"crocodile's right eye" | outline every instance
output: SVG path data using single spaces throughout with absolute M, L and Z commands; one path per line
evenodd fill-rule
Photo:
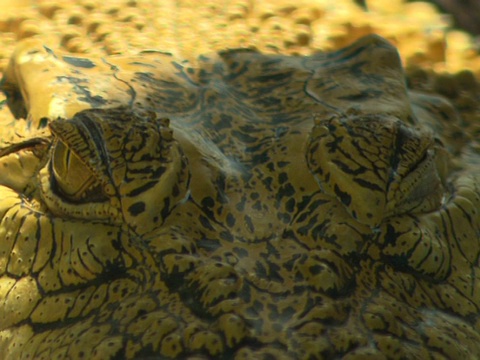
M 41 199 L 52 214 L 67 218 L 104 220 L 121 224 L 121 216 L 119 212 L 118 199 L 114 197 L 115 191 L 114 187 L 108 180 L 108 173 L 104 172 L 108 159 L 107 154 L 98 151 L 99 146 L 92 139 L 90 132 L 96 132 L 98 125 L 93 122 L 85 124 L 89 120 L 82 117 L 77 116 L 70 120 L 61 119 L 52 121 L 49 125 L 54 138 L 48 162 L 38 173 Z M 101 149 L 103 138 L 97 136 Z
M 84 162 L 61 140 L 57 139 L 54 144 L 50 163 L 53 189 L 68 201 L 76 203 L 89 202 L 96 202 L 105 200 L 106 198 L 102 191 L 102 186 L 94 174 Z
M 54 139 L 49 155 L 48 163 L 39 170 L 38 177 L 41 199 L 52 215 L 65 218 L 92 219 L 125 225 L 138 234 L 145 234 L 159 227 L 175 206 L 188 198 L 189 174 L 187 160 L 169 125 L 169 119 L 157 117 L 156 113 L 138 114 L 125 106 L 120 108 L 83 110 L 70 119 L 58 119 L 50 122 L 49 126 Z

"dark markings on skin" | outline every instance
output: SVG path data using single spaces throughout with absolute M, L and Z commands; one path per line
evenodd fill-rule
M 417 269 L 422 267 L 426 260 L 427 261 L 432 255 L 432 247 L 430 247 L 421 260 L 415 266 Z M 421 244 L 421 241 L 418 241 L 415 247 L 415 248 Z M 438 262 L 438 258 L 439 257 L 435 256 L 435 262 Z
M 367 65 L 368 67 L 368 62 L 366 61 L 358 61 L 360 62 L 353 63 L 350 68 L 349 71 L 356 76 L 360 77 L 364 75 L 364 70 L 363 68 Z M 377 90 L 372 90 L 372 93 L 375 93 L 376 91 Z M 372 83 L 374 80 L 374 76 L 372 76 Z
M 136 65 L 143 66 L 155 69 L 156 68 L 155 66 L 151 64 L 145 63 L 138 61 L 134 61 L 129 63 L 130 65 L 134 65 L 134 66 Z
M 356 176 L 361 174 L 365 173 L 367 169 L 363 167 L 359 167 L 356 169 L 355 170 L 351 168 L 347 165 L 341 161 L 335 159 L 331 161 L 333 163 L 340 169 L 347 174 Z
M 211 197 L 207 197 L 207 198 L 202 199 L 201 203 L 201 207 L 206 216 L 212 219 L 214 219 L 215 218 L 214 213 L 214 208 L 215 204 L 212 198 Z
M 48 124 L 49 119 L 46 117 L 44 117 L 39 120 L 39 122 L 38 129 L 42 129 L 46 127 Z
M 174 197 L 176 197 L 180 194 L 180 190 L 178 184 L 175 184 L 172 189 L 172 196 Z
M 173 54 L 167 51 L 160 50 L 154 49 L 146 49 L 148 50 L 144 50 L 140 51 L 140 54 L 159 54 L 164 55 L 169 57 L 173 57 Z
M 256 201 L 252 206 L 252 208 L 258 211 L 262 210 L 262 203 L 260 201 Z
M 256 268 L 255 266 L 257 276 L 261 278 L 267 278 L 268 275 L 266 267 L 264 266 L 262 262 L 258 261 L 256 263 Z
M 241 258 L 244 258 L 249 256 L 249 252 L 244 248 L 240 247 L 234 247 L 233 250 L 233 252 Z
M 318 239 L 323 237 L 324 236 L 325 228 L 329 223 L 330 225 L 330 221 L 326 220 L 323 220 L 325 221 L 319 223 L 315 216 L 315 221 L 311 221 L 314 219 L 310 219 L 309 224 L 308 222 L 309 229 L 310 231 L 310 227 L 314 227 L 311 230 L 311 234 L 310 234 L 314 239 Z M 308 234 L 307 232 L 304 234 Z
M 325 60 L 326 58 L 325 66 L 332 66 L 346 62 L 351 62 L 351 60 L 359 55 L 366 50 L 366 48 L 371 45 L 367 44 L 362 46 L 358 46 L 358 44 L 354 43 L 351 45 L 346 47 L 335 52 L 325 54 Z
M 220 52 L 220 54 L 230 66 L 231 72 L 227 73 L 225 77 L 225 81 L 234 81 L 239 77 L 245 74 L 250 69 L 251 61 L 242 61 L 240 62 L 230 59 L 235 56 L 235 50 L 231 51 Z M 248 53 L 248 50 L 243 51 Z
M 343 136 L 339 136 L 341 137 L 337 137 L 332 141 L 326 144 L 329 153 L 334 153 L 338 151 L 342 142 L 344 138 Z
M 286 224 L 290 223 L 291 219 L 291 216 L 287 213 L 278 213 L 277 218 L 277 219 L 285 224 Z
M 364 91 L 359 93 L 347 95 L 345 96 L 339 97 L 339 99 L 347 101 L 367 101 L 373 99 L 371 98 L 376 98 L 380 97 L 383 93 L 382 91 L 378 90 L 367 90 L 369 91 Z
M 46 51 L 46 52 L 52 56 L 56 59 L 58 59 L 57 55 L 55 54 L 53 50 L 45 45 L 43 45 L 43 47 Z M 32 55 L 39 52 L 36 50 L 32 51 L 34 52 L 30 52 L 28 53 Z
M 37 260 L 38 256 L 39 256 L 43 253 L 49 251 L 46 249 L 41 249 L 40 251 L 40 240 L 42 235 L 42 231 L 46 230 L 42 228 L 40 220 L 41 216 L 37 213 L 32 213 L 35 219 L 36 224 L 35 241 L 35 249 L 34 253 L 35 255 L 32 264 L 35 264 Z M 47 226 L 49 225 L 44 225 Z
M 285 207 L 288 212 L 293 212 L 295 209 L 295 200 L 296 199 L 292 198 L 286 201 L 288 202 L 285 203 Z
M 291 72 L 283 72 L 275 74 L 270 74 L 258 76 L 253 79 L 252 80 L 261 84 L 264 83 L 276 83 L 276 87 L 281 86 L 282 86 L 283 82 L 287 82 L 292 80 L 291 79 L 293 73 Z M 270 87 L 267 88 L 270 89 Z
M 246 133 L 243 133 L 236 130 L 232 130 L 232 136 L 248 144 L 252 143 L 256 143 L 258 140 L 258 139 Z
M 446 209 L 445 212 L 446 216 L 448 219 L 449 224 L 449 228 L 450 228 L 452 233 L 452 237 L 457 245 L 458 250 L 461 252 L 464 257 L 468 258 L 464 252 L 464 248 L 459 241 L 459 237 L 456 232 L 454 221 L 454 217 L 450 214 L 450 210 Z M 461 207 L 457 206 L 458 207 L 463 213 L 463 209 Z
M 354 170 L 348 170 L 349 168 L 347 165 L 345 171 L 346 172 L 350 171 L 353 174 L 361 174 L 364 172 L 364 168 L 357 159 L 358 158 L 367 158 L 367 160 L 369 156 L 364 154 L 364 153 L 363 149 L 356 144 L 355 143 L 357 151 L 357 152 L 354 157 L 350 152 L 345 151 L 343 148 L 340 147 L 336 150 L 344 157 L 355 164 L 356 164 L 359 169 L 356 173 Z M 365 141 L 369 143 L 369 141 L 365 140 L 363 141 Z M 351 132 L 352 134 L 355 132 Z
M 220 234 L 220 238 L 223 240 L 227 241 L 232 242 L 234 239 L 233 235 L 228 231 L 221 231 Z
M 392 159 L 390 160 L 391 168 L 395 170 L 397 169 L 399 164 L 401 160 L 401 156 L 402 152 L 401 150 L 406 140 L 409 136 L 408 132 L 406 130 L 403 126 L 399 126 L 397 130 L 396 142 L 394 147 L 395 151 L 392 155 Z
M 344 205 L 349 206 L 351 203 L 352 199 L 350 195 L 346 192 L 344 192 L 336 185 L 335 184 L 334 189 L 335 193 Z
M 73 91 L 77 94 L 81 96 L 78 99 L 85 102 L 89 104 L 94 108 L 102 107 L 100 106 L 107 104 L 107 101 L 98 95 L 93 96 L 88 88 L 88 80 L 84 79 L 77 78 L 69 76 L 57 76 L 57 80 L 60 82 L 68 81 L 67 82 L 73 85 Z M 86 85 L 80 85 L 84 83 Z
M 219 114 L 221 115 L 214 118 L 215 119 L 212 123 L 215 129 L 219 132 L 225 129 L 229 129 L 232 125 L 232 121 L 233 117 L 229 115 L 223 114 Z
M 228 213 L 226 217 L 226 222 L 228 227 L 233 227 L 235 225 L 236 221 L 234 216 L 230 213 Z
M 367 188 L 371 190 L 378 191 L 385 191 L 385 189 L 383 189 L 379 186 L 376 184 L 366 181 L 361 178 L 354 178 L 353 181 L 357 183 L 363 187 Z
M 457 206 L 462 212 L 470 224 L 472 224 L 472 218 L 471 214 L 468 213 L 463 207 L 461 203 L 460 202 Z M 476 209 L 475 212 L 472 214 L 476 214 Z
M 396 232 L 394 227 L 390 224 L 387 224 L 387 230 L 384 239 L 384 246 L 394 246 L 396 245 L 396 241 L 398 237 L 399 233 Z
M 291 197 L 295 193 L 295 189 L 293 188 L 292 184 L 288 183 L 284 186 L 280 187 L 277 194 L 276 193 L 276 198 L 279 202 L 283 197 Z
M 215 202 L 213 198 L 209 197 L 206 197 L 202 199 L 201 204 L 203 208 L 213 208 L 215 206 Z
M 288 181 L 288 177 L 287 173 L 283 172 L 279 174 L 278 179 L 279 184 L 283 184 Z
M 146 168 L 138 169 L 129 169 L 129 173 L 134 174 L 147 174 L 152 176 L 153 177 L 157 178 L 161 176 L 166 169 L 165 167 L 160 167 L 154 172 L 152 172 L 152 169 L 148 167 L 144 167 Z M 147 156 L 143 156 L 141 160 L 142 161 L 148 161 L 149 157 Z
M 67 273 L 70 274 L 73 272 L 74 273 L 76 277 L 80 278 L 85 282 L 87 282 L 89 280 L 80 273 L 82 272 L 78 272 L 78 268 L 74 267 L 67 269 Z M 75 247 L 74 242 L 75 240 L 73 235 L 71 233 L 69 237 L 69 243 L 70 241 L 69 247 L 70 249 L 74 249 Z M 59 273 L 60 277 L 62 276 L 61 272 L 60 274 Z
M 154 74 L 150 72 L 136 72 L 135 75 L 138 82 L 144 84 L 151 84 L 155 85 L 157 84 L 157 80 L 155 78 Z
M 202 225 L 204 227 L 209 230 L 214 230 L 214 229 L 210 222 L 208 218 L 202 215 L 200 215 L 199 218 L 200 222 Z
M 250 199 L 253 200 L 258 200 L 260 198 L 260 194 L 258 192 L 254 192 L 250 194 Z
M 267 151 L 265 151 L 261 153 L 253 156 L 251 159 L 252 164 L 254 165 L 258 164 L 262 164 L 268 161 L 269 159 L 269 155 Z
M 272 97 L 264 97 L 254 101 L 254 104 L 258 106 L 262 106 L 266 107 L 281 106 L 281 102 L 279 99 Z
M 185 70 L 184 66 L 174 61 L 170 63 L 178 70 L 179 70 L 175 75 L 179 76 L 179 77 L 184 79 L 189 83 L 192 85 L 197 86 L 201 85 L 199 84 L 194 81 L 193 80 Z
M 212 251 L 212 252 L 218 249 L 221 245 L 220 241 L 218 239 L 214 239 L 200 238 L 196 243 L 196 245 L 200 248 L 208 251 Z
M 165 219 L 170 213 L 171 209 L 170 198 L 168 197 L 166 197 L 163 202 L 163 207 L 161 213 L 162 218 Z
M 146 206 L 144 202 L 139 202 L 132 204 L 128 209 L 129 213 L 133 216 L 136 216 L 140 214 L 145 211 Z
M 298 228 L 298 232 L 299 234 L 304 236 L 308 235 L 309 231 L 318 223 L 317 216 L 313 216 L 307 221 L 309 222 L 305 225 Z M 307 214 L 304 215 L 307 216 Z
M 127 194 L 128 197 L 133 197 L 138 195 L 146 191 L 155 186 L 158 182 L 156 181 L 151 181 L 139 187 L 134 189 L 128 193 Z
M 85 58 L 80 58 L 69 56 L 63 56 L 62 59 L 67 63 L 76 67 L 85 68 L 93 68 L 97 65 L 90 60 Z
M 237 211 L 242 212 L 243 212 L 245 208 L 246 200 L 247 200 L 245 196 L 243 196 L 240 202 L 237 203 L 236 206 L 235 205 Z
M 254 227 L 253 223 L 251 219 L 248 215 L 245 215 L 244 218 L 245 224 L 250 232 L 253 233 L 254 231 Z

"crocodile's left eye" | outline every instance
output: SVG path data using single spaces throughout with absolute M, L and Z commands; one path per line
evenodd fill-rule
M 354 218 L 363 224 L 376 228 L 386 218 L 390 216 L 411 213 L 427 213 L 438 209 L 442 204 L 445 194 L 444 184 L 448 173 L 448 155 L 441 146 L 436 144 L 430 132 L 408 126 L 395 117 L 388 115 L 377 115 L 359 116 L 348 114 L 344 114 L 317 119 L 309 140 L 307 158 L 310 169 L 325 193 L 336 198 Z
M 107 199 L 103 193 L 101 184 L 90 169 L 85 164 L 63 141 L 57 139 L 54 144 L 50 163 L 52 180 L 52 184 L 53 190 L 67 200 L 75 203 L 103 201 Z

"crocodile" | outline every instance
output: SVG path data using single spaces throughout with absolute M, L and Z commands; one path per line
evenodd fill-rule
M 78 57 L 28 41 L 18 44 L 1 84 L 13 119 L 10 127 L 3 129 L 0 147 L 0 351 L 6 359 L 474 359 L 480 357 L 479 287 L 480 219 L 479 156 L 474 136 L 462 130 L 462 116 L 445 96 L 408 89 L 404 70 L 396 48 L 380 36 L 369 35 L 342 49 L 305 56 L 272 55 L 246 49 L 225 50 L 186 61 L 161 51 L 146 51 L 129 56 Z

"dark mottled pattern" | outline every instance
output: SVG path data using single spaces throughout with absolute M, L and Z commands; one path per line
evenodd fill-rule
M 479 307 L 480 201 L 478 162 L 474 138 L 450 135 L 460 129 L 461 120 L 447 99 L 408 90 L 398 55 L 389 42 L 371 35 L 340 51 L 303 57 L 263 55 L 254 51 L 238 50 L 200 57 L 195 64 L 176 60 L 171 55 L 152 52 L 129 58 L 91 59 L 67 65 L 49 52 L 30 69 L 49 69 L 42 75 L 23 66 L 16 74 L 11 68 L 4 83 L 8 90 L 23 88 L 23 105 L 55 102 L 87 109 L 68 119 L 52 118 L 51 107 L 31 106 L 29 121 L 35 125 L 48 117 L 52 135 L 37 143 L 31 141 L 4 152 L 0 162 L 0 351 L 6 359 L 188 359 L 469 359 L 480 357 Z M 29 88 L 35 76 L 45 76 L 34 94 Z M 37 165 L 26 167 L 22 159 Z

